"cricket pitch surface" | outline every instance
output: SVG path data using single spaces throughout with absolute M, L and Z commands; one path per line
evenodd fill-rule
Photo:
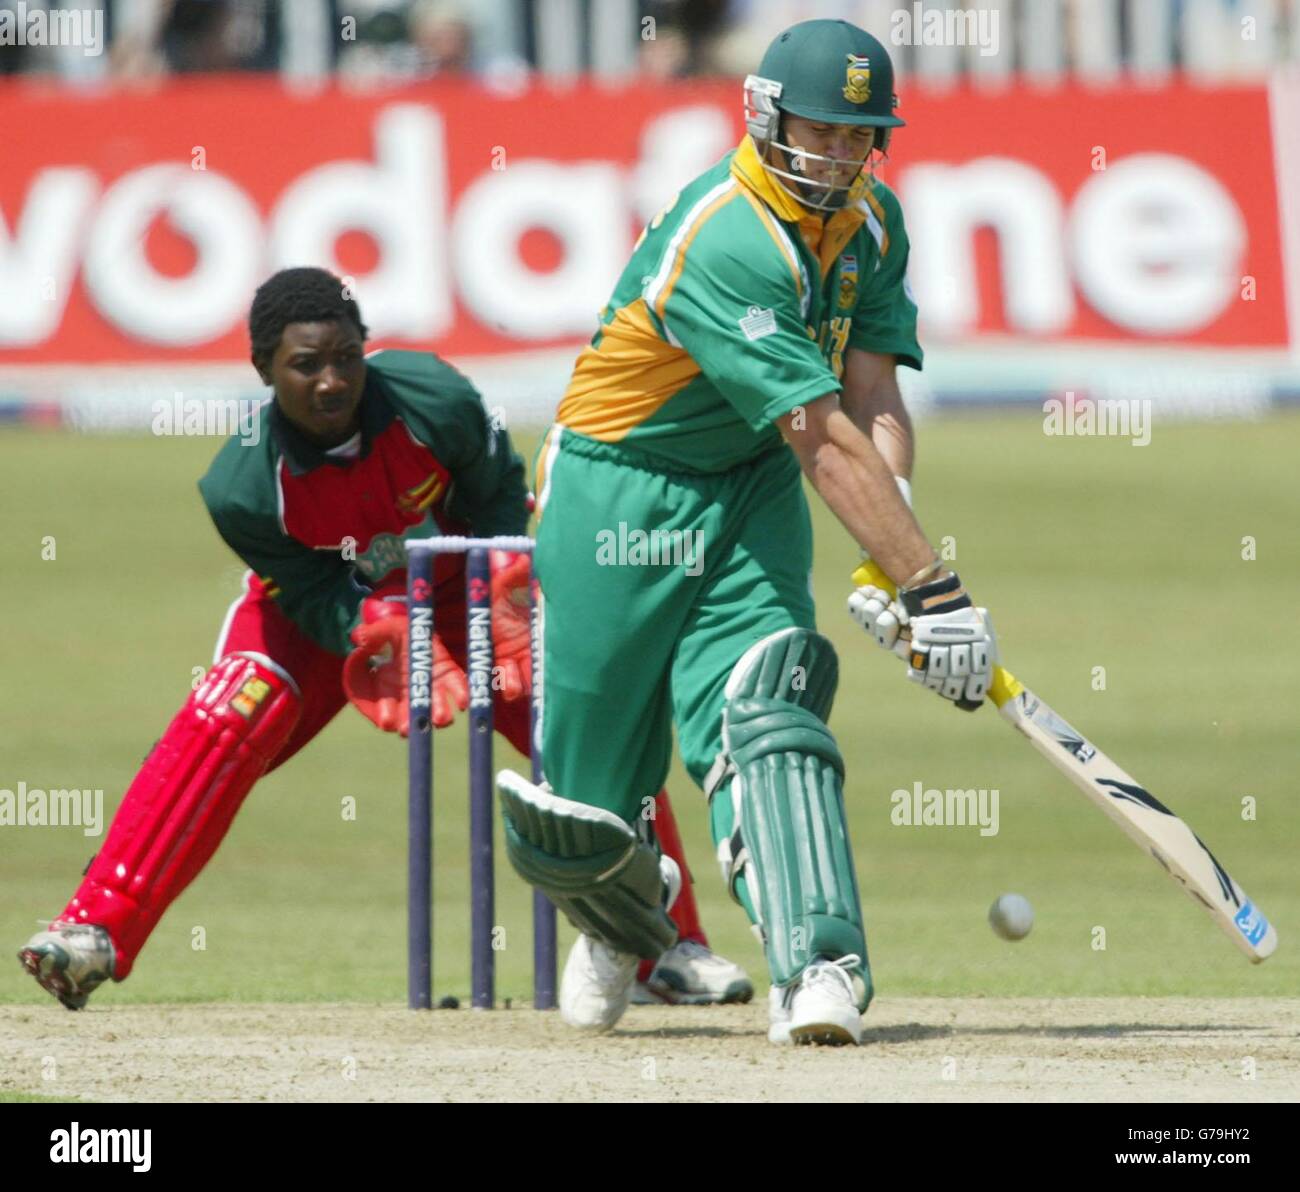
M 414 1012 L 391 1005 L 295 1004 L 99 1005 L 74 1015 L 55 1005 L 0 1005 L 0 1091 L 91 1101 L 770 1101 L 1055 1101 L 1248 1102 L 1300 1100 L 1300 999 L 1082 998 L 879 998 L 868 1013 L 863 1045 L 856 1048 L 776 1048 L 766 1041 L 766 997 L 745 1007 L 631 1007 L 614 1034 L 579 1036 L 554 1013 L 538 1014 L 527 1008 Z

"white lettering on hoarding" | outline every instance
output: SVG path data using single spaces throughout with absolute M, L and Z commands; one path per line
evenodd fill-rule
M 125 339 L 145 345 L 193 347 L 224 337 L 242 325 L 250 293 L 270 268 L 313 262 L 335 268 L 338 239 L 353 228 L 368 233 L 379 247 L 379 264 L 356 283 L 371 334 L 428 343 L 457 331 L 456 299 L 479 325 L 520 344 L 587 336 L 623 263 L 645 211 L 718 147 L 720 123 L 697 117 L 701 106 L 670 110 L 645 123 L 639 162 L 628 169 L 610 162 L 510 159 L 506 170 L 484 167 L 452 201 L 449 194 L 448 149 L 442 118 L 429 106 L 396 102 L 376 112 L 373 160 L 328 160 L 293 179 L 264 215 L 241 179 L 176 164 L 151 164 L 128 170 L 103 190 L 92 169 L 57 166 L 37 171 L 10 223 L 0 219 L 0 289 L 15 299 L 0 305 L 0 350 L 56 343 L 80 264 L 87 301 Z M 1005 324 L 1012 335 L 1068 336 L 1084 302 L 1115 327 L 1138 336 L 1186 335 L 1212 324 L 1231 304 L 1247 243 L 1246 223 L 1232 193 L 1204 167 L 1170 154 L 1146 153 L 1112 161 L 1068 199 L 1048 172 L 1022 160 L 988 156 L 957 165 L 923 162 L 901 170 L 897 181 L 912 245 L 909 272 L 926 335 L 940 341 L 969 337 L 986 321 L 974 239 L 979 228 L 996 234 L 998 287 Z M 196 264 L 184 277 L 165 274 L 148 258 L 147 233 L 161 219 L 191 242 Z M 532 268 L 519 253 L 523 234 L 538 227 L 551 233 L 562 247 L 559 264 L 548 272 Z M 669 131 L 689 140 L 669 151 L 664 138 Z
M 975 328 L 980 314 L 974 235 L 979 227 L 991 227 L 997 236 L 1002 295 L 1008 324 L 1016 331 L 1045 335 L 1065 331 L 1076 314 L 1062 246 L 1064 213 L 1060 196 L 1050 180 L 1039 170 L 1015 159 L 984 157 L 959 166 L 918 165 L 902 175 L 902 198 L 912 246 L 908 271 L 926 326 L 940 338 L 956 337 Z
M 85 229 L 100 189 L 92 170 L 76 167 L 56 167 L 43 170 L 33 180 L 21 217 L 16 219 L 12 236 L 8 232 L 4 215 L 0 212 L 0 289 L 7 297 L 0 305 L 0 347 L 38 344 L 52 337 L 61 323 L 83 245 Z
M 88 292 L 101 314 L 131 338 L 157 344 L 180 346 L 214 339 L 242 320 L 262 269 L 262 230 L 256 206 L 239 184 L 215 171 L 197 172 L 178 164 L 158 164 L 127 173 L 110 188 L 102 200 L 86 245 L 83 277 Z M 181 278 L 160 274 L 145 255 L 146 235 L 152 223 L 163 215 L 194 245 L 196 260 L 192 271 Z
M 305 172 L 284 191 L 271 216 L 269 254 L 274 268 L 332 261 L 336 240 L 347 230 L 363 230 L 379 245 L 379 265 L 357 282 L 364 318 L 375 333 L 420 340 L 442 337 L 451 327 L 453 315 L 447 235 L 448 209 L 447 156 L 442 118 L 425 106 L 395 105 L 381 110 L 375 120 L 375 162 L 332 160 Z
M 904 172 L 901 187 L 913 248 L 908 270 L 927 329 L 940 339 L 956 339 L 974 332 L 982 315 L 973 236 L 981 226 L 994 229 L 998 241 L 999 277 L 1006 323 L 1013 333 L 1047 336 L 1067 333 L 1075 316 L 1072 279 L 1092 308 L 1115 325 L 1138 335 L 1180 335 L 1195 332 L 1220 316 L 1236 296 L 1237 268 L 1246 244 L 1245 224 L 1232 195 L 1208 171 L 1185 159 L 1162 153 L 1129 156 L 1088 178 L 1066 215 L 1057 187 L 1038 168 L 1009 159 L 983 158 L 958 166 L 922 164 Z
M 1237 296 L 1240 262 L 1247 240 L 1244 222 L 1231 195 L 1214 176 L 1187 160 L 1167 154 L 1149 153 L 1129 157 L 1092 176 L 1076 197 L 1071 213 L 1070 238 L 1074 268 L 1080 289 L 1094 307 L 1119 324 L 1147 335 L 1175 335 L 1191 332 L 1213 321 Z
M 457 279 L 463 300 L 479 321 L 520 339 L 589 334 L 595 329 L 596 317 L 626 260 L 630 222 L 622 178 L 615 166 L 599 164 L 564 165 L 545 161 L 524 161 L 503 172 L 485 171 L 467 190 L 458 206 L 452 237 Z M 524 231 L 541 227 L 551 232 L 563 246 L 562 262 L 554 271 L 543 274 L 521 266 L 517 245 Z

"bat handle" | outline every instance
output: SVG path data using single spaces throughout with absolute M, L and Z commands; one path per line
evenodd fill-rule
M 1000 709 L 1024 690 L 1023 686 L 1012 673 L 999 665 L 995 665 L 992 680 L 988 694 L 993 703 Z
M 999 665 L 995 665 L 992 682 L 989 691 L 989 697 L 999 709 L 1023 691 L 1023 686 L 1012 673 Z M 853 573 L 852 581 L 856 586 L 871 585 L 889 593 L 891 599 L 897 596 L 897 586 L 873 559 L 866 558 Z

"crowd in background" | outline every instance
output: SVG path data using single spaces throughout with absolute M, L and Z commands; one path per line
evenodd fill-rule
M 50 74 L 78 81 L 149 79 L 164 75 L 219 71 L 277 71 L 298 80 L 334 76 L 358 85 L 383 85 L 418 79 L 473 76 L 498 87 L 519 87 L 536 73 L 553 79 L 588 72 L 608 78 L 743 74 L 752 68 L 772 34 L 793 22 L 815 16 L 845 17 L 873 31 L 889 44 L 891 23 L 900 10 L 913 10 L 915 0 L 0 0 L 0 10 L 70 9 L 101 12 L 107 49 L 93 61 L 77 50 L 0 44 L 0 73 Z M 1258 74 L 1300 58 L 1300 0 L 964 0 L 925 0 L 922 9 L 962 8 L 998 12 L 1001 42 L 991 73 L 1100 74 L 1132 68 L 1153 71 L 1186 69 L 1231 76 Z M 903 45 L 896 54 L 900 77 L 914 71 L 925 82 L 941 85 L 968 74 L 991 74 L 974 49 L 949 53 Z
M 285 68 L 296 44 L 314 41 L 316 65 L 334 73 L 402 79 L 479 73 L 490 62 L 485 39 L 479 42 L 479 32 L 517 7 L 514 0 L 475 0 L 471 5 L 452 0 L 22 0 L 27 8 L 75 8 L 102 12 L 107 44 L 103 62 L 79 71 L 68 61 L 80 55 L 34 46 L 0 46 L 0 72 L 95 74 L 118 78 L 142 78 L 202 72 L 278 71 Z M 0 0 L 0 8 L 18 9 L 20 0 Z

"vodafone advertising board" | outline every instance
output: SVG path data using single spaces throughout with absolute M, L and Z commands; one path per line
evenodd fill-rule
M 742 135 L 739 85 L 731 81 L 607 90 L 591 84 L 502 98 L 467 85 L 433 84 L 380 93 L 293 95 L 272 79 L 170 81 L 151 91 L 75 95 L 11 83 L 0 86 L 0 114 L 7 140 L 0 192 L 0 364 L 230 362 L 246 359 L 244 320 L 252 291 L 270 271 L 289 264 L 322 263 L 353 279 L 374 341 L 472 358 L 585 341 L 639 230 L 680 185 L 732 147 Z M 905 94 L 892 158 L 881 173 L 901 194 L 913 245 L 910 272 L 928 346 L 976 342 L 989 333 L 1025 341 L 1285 348 L 1289 342 L 1267 90 L 1142 90 Z

